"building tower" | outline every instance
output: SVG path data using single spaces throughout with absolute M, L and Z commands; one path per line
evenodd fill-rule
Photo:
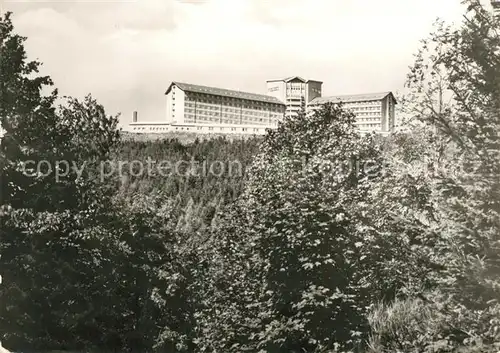
M 306 80 L 297 76 L 282 79 L 272 80 L 267 80 L 267 94 L 276 98 L 285 104 L 286 106 L 285 118 L 297 116 L 301 110 L 305 110 L 310 102 L 317 97 L 321 97 L 322 91 L 322 81 Z
M 498 17 L 500 17 L 500 0 L 491 0 L 491 4 L 493 8 L 494 14 Z

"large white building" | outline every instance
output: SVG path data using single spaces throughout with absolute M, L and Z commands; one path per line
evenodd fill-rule
M 380 93 L 363 94 L 338 96 L 320 97 L 313 99 L 309 104 L 307 109 L 308 115 L 325 103 L 332 103 L 337 104 L 342 102 L 343 107 L 353 112 L 356 117 L 355 125 L 360 132 L 367 133 L 371 132 L 386 133 L 394 131 L 395 123 L 395 106 L 397 102 L 392 92 L 384 92 Z
M 172 82 L 166 92 L 166 122 L 137 122 L 136 115 L 130 126 L 131 132 L 155 132 L 178 131 L 188 131 L 202 133 L 227 133 L 250 134 L 264 134 L 266 129 L 277 127 L 278 121 L 283 119 L 285 111 L 285 105 L 276 98 L 271 96 L 197 85 L 177 82 Z
M 298 76 L 294 76 L 283 79 L 271 80 L 267 80 L 267 94 L 276 98 L 285 104 L 286 106 L 285 118 L 296 116 L 303 109 L 305 110 L 308 104 L 314 99 L 322 96 L 322 81 L 306 80 Z
M 165 93 L 166 97 L 165 121 L 150 122 L 138 121 L 136 112 L 129 127 L 130 132 L 149 133 L 161 133 L 170 131 L 221 134 L 264 134 L 266 130 L 276 128 L 280 120 L 296 116 L 303 109 L 309 114 L 327 102 L 338 103 L 342 102 L 345 108 L 350 109 L 356 116 L 356 126 L 362 132 L 376 132 L 385 133 L 393 131 L 395 126 L 395 110 L 396 100 L 391 92 L 326 97 L 322 97 L 322 82 L 318 81 L 308 80 L 296 76 L 280 80 L 267 80 L 267 95 L 244 92 L 198 85 L 176 82 L 172 82 Z

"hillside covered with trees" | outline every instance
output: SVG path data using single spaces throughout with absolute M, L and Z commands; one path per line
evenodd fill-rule
M 409 120 L 404 131 L 385 136 L 361 135 L 355 130 L 355 116 L 341 106 L 327 104 L 313 115 L 287 119 L 262 138 L 231 140 L 220 137 L 184 143 L 174 139 L 135 141 L 125 137 L 116 129 L 118 122 L 90 94 L 82 100 L 69 98 L 62 104 L 50 78 L 38 75 L 39 62 L 27 59 L 23 44 L 26 39 L 15 32 L 9 13 L 0 19 L 0 119 L 5 132 L 0 148 L 1 205 L 0 210 L 0 336 L 3 346 L 14 352 L 78 351 L 125 352 L 392 353 L 498 352 L 500 348 L 500 32 L 500 22 L 476 0 L 467 0 L 464 22 L 457 29 L 440 22 L 419 51 L 407 77 L 408 93 L 401 103 Z M 158 161 L 168 162 L 169 172 L 158 170 Z M 153 170 L 143 168 L 155 161 Z

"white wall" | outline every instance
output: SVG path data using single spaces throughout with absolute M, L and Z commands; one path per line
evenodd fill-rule
M 267 82 L 267 95 L 271 96 L 276 98 L 282 102 L 285 102 L 286 96 L 285 86 L 285 82 L 283 81 L 270 81 L 272 82 Z

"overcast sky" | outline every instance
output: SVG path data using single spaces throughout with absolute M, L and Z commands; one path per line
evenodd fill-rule
M 37 58 L 44 63 L 42 73 L 51 75 L 61 94 L 80 98 L 89 92 L 104 105 L 109 113 L 122 113 L 122 124 L 131 121 L 132 111 L 138 110 L 139 121 L 157 121 L 165 119 L 165 91 L 171 80 L 260 93 L 266 93 L 265 80 L 297 75 L 306 78 L 323 81 L 323 95 L 362 93 L 374 91 L 400 91 L 413 55 L 419 47 L 419 41 L 429 33 L 437 16 L 452 22 L 459 20 L 463 10 L 459 0 L 245 0 L 160 0 L 68 1 L 4 0 L 4 10 L 12 10 L 16 32 L 28 37 L 26 47 L 30 58 Z

